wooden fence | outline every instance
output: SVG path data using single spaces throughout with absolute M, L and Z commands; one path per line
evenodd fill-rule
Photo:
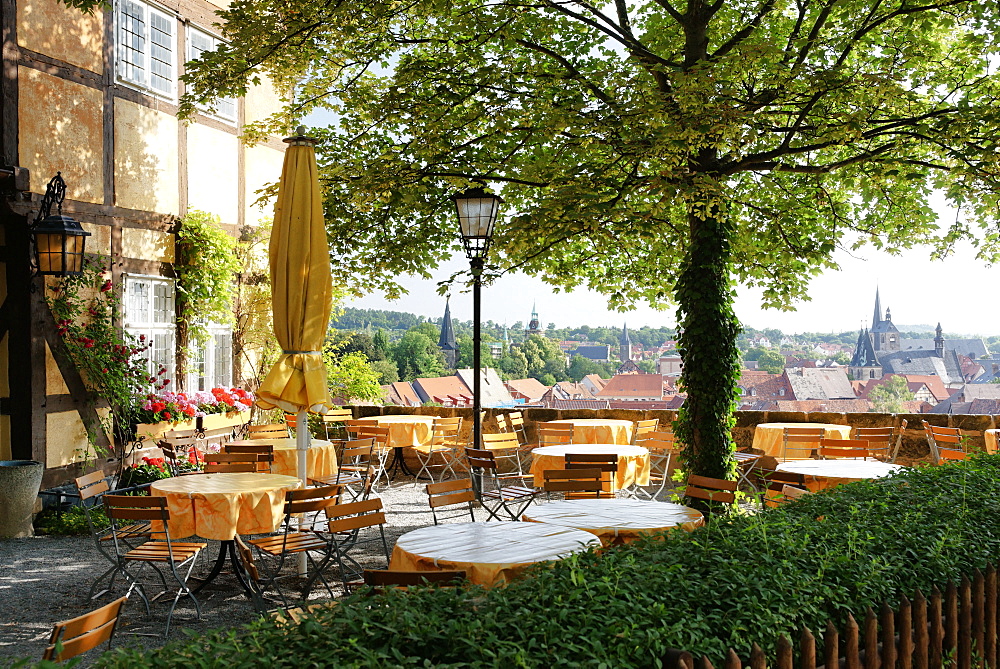
M 772 661 L 758 645 L 754 644 L 748 658 L 742 658 L 731 648 L 721 665 L 726 669 L 752 668 L 801 669 L 966 669 L 973 667 L 997 668 L 997 571 L 991 566 L 983 573 L 977 570 L 971 583 L 965 576 L 957 587 L 950 582 L 943 595 L 936 587 L 928 599 L 918 590 L 910 600 L 903 595 L 895 609 L 886 602 L 877 614 L 869 607 L 861 624 L 851 615 L 840 630 L 831 620 L 822 634 L 822 655 L 817 654 L 817 638 L 809 629 L 802 629 L 797 649 L 785 635 L 779 637 Z M 697 658 L 685 651 L 669 651 L 663 659 L 666 669 L 715 669 L 707 657 Z

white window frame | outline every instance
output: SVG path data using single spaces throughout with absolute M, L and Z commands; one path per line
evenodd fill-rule
M 123 318 L 125 331 L 137 338 L 142 337 L 149 348 L 145 351 L 149 375 L 161 379 L 165 376 L 175 383 L 176 333 L 175 300 L 176 296 L 174 280 L 162 277 L 139 275 L 124 275 Z M 161 367 L 167 369 L 163 376 L 158 373 Z
M 115 0 L 115 65 L 116 81 L 154 96 L 172 101 L 177 100 L 178 42 L 178 21 L 176 16 L 143 0 Z M 165 51 L 169 56 L 170 62 L 166 64 L 166 74 L 159 73 L 159 79 L 166 79 L 166 84 L 157 85 L 152 77 L 152 62 L 164 63 L 163 56 Z M 163 40 L 163 27 L 170 27 L 169 40 Z M 129 10 L 136 10 L 136 14 L 125 14 Z M 131 45 L 126 38 L 126 29 L 131 40 Z M 141 21 L 140 26 L 128 21 Z M 160 26 L 153 26 L 156 21 Z
M 192 341 L 189 347 L 188 364 L 188 372 L 185 386 L 188 391 L 209 390 L 216 387 L 233 387 L 233 369 L 232 326 L 211 323 L 205 326 L 210 339 L 204 343 Z
M 206 31 L 193 25 L 189 24 L 186 31 L 187 37 L 186 61 L 190 61 L 199 57 L 203 52 L 215 50 L 222 41 L 217 37 Z M 214 101 L 214 110 L 204 105 L 197 105 L 199 110 L 204 113 L 232 124 L 237 122 L 237 99 L 233 97 L 220 97 Z M 206 48 L 201 49 L 195 45 L 196 38 L 206 41 Z

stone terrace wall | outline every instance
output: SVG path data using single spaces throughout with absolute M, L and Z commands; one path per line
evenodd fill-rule
M 983 447 L 982 430 L 998 428 L 1000 416 L 988 415 L 906 414 L 803 412 L 771 412 L 737 411 L 733 434 L 738 450 L 748 450 L 752 447 L 754 428 L 761 423 L 788 422 L 814 422 L 850 425 L 854 427 L 877 427 L 890 425 L 898 429 L 903 419 L 907 421 L 907 428 L 904 432 L 898 462 L 902 464 L 930 460 L 929 448 L 923 432 L 922 421 L 938 426 L 956 427 L 971 432 L 969 436 L 973 446 Z M 529 440 L 535 440 L 535 423 L 567 418 L 598 418 L 636 420 L 658 418 L 661 425 L 669 425 L 676 417 L 677 412 L 670 410 L 637 410 L 615 409 L 591 410 L 586 409 L 566 410 L 529 408 L 520 410 L 525 418 Z M 414 408 L 395 406 L 376 407 L 370 406 L 354 407 L 355 415 L 360 418 L 376 415 L 416 414 L 448 417 L 463 416 L 463 430 L 471 439 L 472 421 L 472 409 L 463 408 L 421 407 Z M 497 416 L 518 409 L 485 409 L 486 417 L 483 428 L 484 432 L 497 432 Z

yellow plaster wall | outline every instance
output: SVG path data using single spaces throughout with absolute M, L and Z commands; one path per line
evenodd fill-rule
M 66 385 L 49 346 L 46 344 L 45 351 L 46 393 L 52 395 L 69 394 L 70 391 Z
M 164 232 L 135 228 L 122 228 L 122 253 L 124 257 L 172 263 L 175 258 L 174 235 Z
M 86 253 L 98 253 L 109 257 L 111 253 L 111 226 L 93 224 L 86 221 L 80 221 L 84 230 L 91 233 L 91 236 L 86 239 Z
M 249 124 L 264 119 L 281 108 L 284 102 L 268 78 L 262 76 L 260 85 L 249 88 L 244 99 L 244 121 Z
M 53 468 L 68 465 L 84 459 L 89 445 L 86 430 L 78 411 L 65 411 L 46 414 L 47 441 L 46 446 L 46 468 Z
M 237 136 L 195 123 L 187 127 L 188 207 L 212 213 L 218 215 L 223 223 L 234 224 L 238 223 L 238 160 L 239 142 Z
M 103 72 L 103 12 L 98 8 L 92 16 L 53 0 L 18 0 L 17 4 L 17 35 L 19 45 L 40 53 L 45 54 L 99 74 Z
M 246 188 L 245 201 L 246 205 L 245 222 L 249 225 L 256 225 L 263 219 L 272 219 L 274 202 L 272 197 L 262 208 L 255 203 L 259 196 L 254 192 L 267 184 L 280 181 L 283 159 L 283 152 L 264 146 L 256 146 L 246 148 L 245 161 Z
M 179 215 L 178 156 L 178 129 L 176 117 L 123 100 L 117 100 L 115 106 L 115 204 L 126 208 Z
M 19 139 L 20 163 L 31 171 L 31 187 L 33 192 L 44 193 L 47 182 L 60 170 L 67 184 L 67 199 L 103 204 L 103 95 L 100 91 L 52 76 L 30 68 L 18 67 L 18 108 L 20 128 Z

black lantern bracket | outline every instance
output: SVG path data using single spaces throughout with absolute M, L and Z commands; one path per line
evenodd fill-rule
M 35 247 L 29 259 L 32 278 L 36 276 L 57 276 L 62 277 L 82 274 L 86 239 L 91 234 L 83 229 L 81 224 L 73 218 L 62 213 L 62 204 L 65 198 L 66 184 L 61 176 L 61 172 L 57 172 L 47 185 L 39 210 L 34 221 L 29 227 L 30 243 Z M 57 213 L 53 215 L 51 211 L 53 204 L 57 209 Z

